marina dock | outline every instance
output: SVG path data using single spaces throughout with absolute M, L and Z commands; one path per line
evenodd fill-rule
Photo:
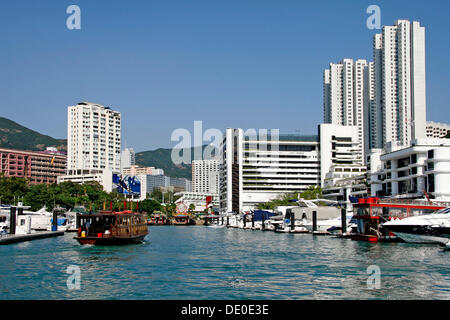
M 0 245 L 6 245 L 20 242 L 24 242 L 34 240 L 60 236 L 64 235 L 64 231 L 41 231 L 43 232 L 38 232 L 27 234 L 15 235 L 17 234 L 11 234 L 5 235 L 0 237 Z

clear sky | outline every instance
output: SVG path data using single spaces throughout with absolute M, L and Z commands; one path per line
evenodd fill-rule
M 1 0 L 0 5 L 0 115 L 55 138 L 66 138 L 67 106 L 83 101 L 100 103 L 122 112 L 122 140 L 137 151 L 151 150 L 160 147 L 173 147 L 176 143 L 170 141 L 172 130 L 185 128 L 193 132 L 193 120 L 203 120 L 203 129 L 216 128 L 222 130 L 229 127 L 280 129 L 282 133 L 316 134 L 318 125 L 323 119 L 322 72 L 330 62 L 337 62 L 346 57 L 372 59 L 372 36 L 380 30 L 368 30 L 366 8 L 372 4 L 380 5 L 382 25 L 391 25 L 398 19 L 418 20 L 426 27 L 427 91 L 427 120 L 450 122 L 450 93 L 449 24 L 450 0 L 408 1 L 317 0 L 313 1 L 263 0 L 145 0 L 111 1 L 93 0 Z M 68 30 L 66 26 L 66 7 L 76 3 L 81 9 L 81 30 Z

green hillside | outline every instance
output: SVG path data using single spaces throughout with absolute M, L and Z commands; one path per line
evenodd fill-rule
M 0 147 L 23 150 L 41 151 L 46 149 L 46 147 L 56 147 L 60 150 L 67 151 L 67 140 L 63 139 L 55 139 L 49 136 L 44 135 L 20 125 L 12 120 L 0 117 Z M 172 177 L 182 177 L 191 179 L 191 164 L 185 164 L 175 165 L 171 159 L 172 149 L 160 148 L 156 150 L 140 152 L 136 154 L 136 164 L 142 166 L 152 166 L 164 170 L 165 175 Z M 194 159 L 194 147 L 186 151 L 191 151 L 191 155 L 190 159 Z M 203 146 L 203 151 L 206 146 Z
M 26 150 L 39 151 L 44 150 L 48 147 L 56 147 L 60 150 L 67 150 L 67 141 L 64 139 L 55 139 L 49 136 L 41 134 L 37 132 L 22 126 L 15 122 L 6 118 L 0 117 L 0 147 L 7 148 Z

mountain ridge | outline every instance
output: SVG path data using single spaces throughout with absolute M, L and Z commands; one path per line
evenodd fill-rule
M 46 149 L 46 147 L 55 147 L 62 151 L 67 151 L 67 139 L 56 139 L 25 127 L 12 120 L 0 116 L 0 147 L 6 148 L 35 151 L 42 151 Z
M 34 151 L 42 151 L 49 147 L 55 147 L 62 152 L 67 150 L 67 139 L 56 139 L 25 127 L 12 120 L 8 119 L 4 117 L 0 117 L 0 148 Z M 142 151 L 136 153 L 136 164 L 142 166 L 155 167 L 164 170 L 165 175 L 176 178 L 184 178 L 191 179 L 192 165 L 183 163 L 177 165 L 172 162 L 172 148 L 158 148 L 154 150 Z M 195 147 L 183 149 L 183 152 L 189 152 L 192 157 L 195 153 Z M 204 152 L 205 145 L 202 149 Z

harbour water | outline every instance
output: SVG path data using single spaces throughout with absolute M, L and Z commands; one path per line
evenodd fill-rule
M 73 239 L 74 235 L 69 233 L 64 236 L 9 245 L 0 247 L 0 299 L 217 299 L 450 299 L 450 253 L 435 245 L 418 245 L 402 243 L 375 244 L 308 234 L 288 234 L 225 228 L 217 229 L 200 226 L 185 227 L 165 226 L 152 226 L 144 244 L 116 247 L 81 246 Z M 381 273 L 379 289 L 369 287 L 367 282 L 370 275 L 366 272 L 369 266 L 377 266 Z M 79 289 L 69 289 L 67 281 L 71 275 L 67 273 L 68 267 L 79 268 Z

